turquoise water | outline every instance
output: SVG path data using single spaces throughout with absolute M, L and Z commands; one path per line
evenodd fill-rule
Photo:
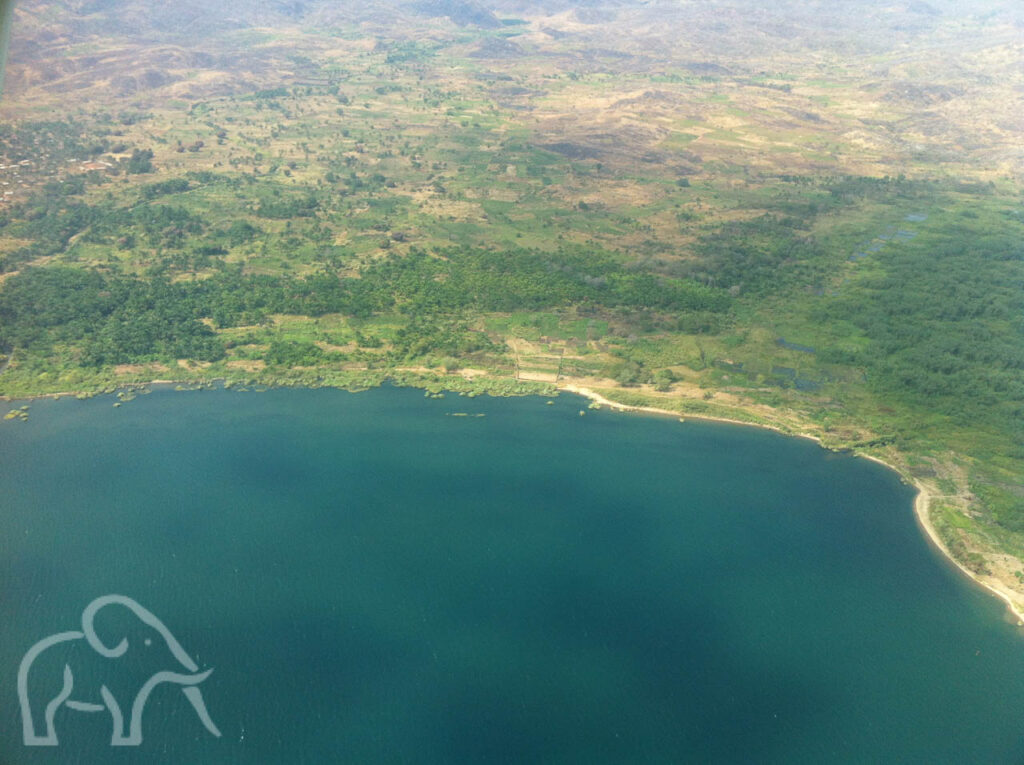
M 883 467 L 763 430 L 589 411 L 582 399 L 425 399 L 419 390 L 380 389 L 364 393 L 288 390 L 255 393 L 158 391 L 114 409 L 112 398 L 34 402 L 30 420 L 0 426 L 0 762 L 7 763 L 988 763 L 1024 763 L 1024 642 L 997 601 L 963 581 L 930 551 L 913 522 L 911 491 Z M 144 708 L 141 747 L 110 749 L 110 715 L 63 709 L 56 713 L 59 748 L 24 748 L 15 679 L 24 652 L 47 635 L 80 628 L 82 609 L 109 592 L 130 596 L 158 616 L 201 668 L 215 671 L 198 686 L 222 738 L 209 734 L 177 685 L 159 685 Z M 176 668 L 160 639 L 142 650 L 145 627 L 115 608 L 97 624 L 112 645 L 125 633 L 130 646 L 122 659 L 101 659 L 81 641 L 51 648 L 33 667 L 28 695 L 42 706 L 60 690 L 62 665 L 74 666 L 75 700 L 96 700 L 103 684 L 128 708 L 134 691 L 157 670 Z

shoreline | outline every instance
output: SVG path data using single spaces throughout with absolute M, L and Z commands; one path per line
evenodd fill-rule
M 590 388 L 569 383 L 562 385 L 557 385 L 558 390 L 583 396 L 611 409 L 622 412 L 643 413 L 670 416 L 681 421 L 690 420 L 698 420 L 730 424 L 765 429 L 787 436 L 808 439 L 827 449 L 822 440 L 816 436 L 804 433 L 795 433 L 771 424 L 759 423 L 706 414 L 681 413 L 655 407 L 628 405 L 610 400 Z
M 974 585 L 1002 601 L 1017 627 L 1024 627 L 1024 602 L 1019 606 L 1015 596 L 994 582 L 986 581 L 953 557 L 941 539 L 930 518 L 932 495 L 923 484 L 894 465 L 874 455 L 853 451 L 853 455 L 873 461 L 894 472 L 906 483 L 915 488 L 914 511 L 915 520 L 926 541 L 947 565 L 951 565 Z M 640 413 L 671 417 L 682 423 L 689 419 L 767 429 L 786 436 L 805 438 L 813 441 L 823 448 L 828 449 L 819 437 L 804 433 L 795 433 L 770 424 L 756 423 L 706 414 L 686 414 L 656 407 L 623 404 L 609 399 L 591 388 L 567 382 L 553 385 L 558 391 L 581 396 L 612 410 L 627 413 Z M 0 396 L 2 401 L 29 400 L 48 398 L 57 399 L 69 396 L 79 397 L 84 392 L 67 391 L 55 393 L 48 393 L 16 399 L 6 396 Z M 141 388 L 151 385 L 174 385 L 195 384 L 196 380 L 184 381 L 158 379 L 145 382 L 132 382 L 124 384 L 125 388 Z
M 950 563 L 962 574 L 974 583 L 1002 601 L 1013 618 L 1017 627 L 1024 627 L 1024 610 L 1019 607 L 1013 595 L 995 583 L 984 580 L 978 575 L 951 556 L 930 519 L 930 505 L 932 496 L 917 480 L 911 483 L 918 491 L 914 503 L 915 517 L 927 540 L 941 554 L 942 558 Z M 889 467 L 885 462 L 869 456 L 869 458 Z
M 854 455 L 877 463 L 899 475 L 903 481 L 915 488 L 917 492 L 914 498 L 914 514 L 916 522 L 926 541 L 946 564 L 950 565 L 973 584 L 1002 601 L 1017 627 L 1024 627 L 1024 606 L 1020 606 L 1013 595 L 995 583 L 984 580 L 953 557 L 949 552 L 930 519 L 930 507 L 933 496 L 924 485 L 895 466 L 876 456 L 855 451 Z M 558 385 L 559 390 L 582 396 L 617 411 L 646 413 L 671 416 L 683 420 L 684 416 L 680 413 L 654 407 L 625 405 L 611 400 L 591 389 L 573 384 Z M 706 415 L 686 415 L 686 418 L 763 428 L 789 436 L 796 436 L 813 440 L 825 449 L 822 440 L 814 435 L 789 433 L 777 427 Z

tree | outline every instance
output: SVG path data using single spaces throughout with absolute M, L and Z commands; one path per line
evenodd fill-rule
M 153 172 L 152 160 L 154 152 L 150 149 L 141 150 L 136 148 L 134 149 L 127 165 L 127 172 L 130 174 L 143 174 Z
M 677 381 L 677 376 L 669 369 L 660 369 L 654 375 L 654 379 L 655 389 L 661 392 L 666 392 L 671 390 L 673 383 Z

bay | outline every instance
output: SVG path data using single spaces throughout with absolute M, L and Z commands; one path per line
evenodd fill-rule
M 723 763 L 1024 762 L 1024 644 L 997 601 L 964 580 L 929 548 L 914 522 L 911 490 L 883 466 L 764 430 L 589 410 L 579 397 L 504 399 L 423 396 L 421 391 L 387 388 L 356 394 L 327 390 L 153 392 L 114 409 L 112 397 L 33 402 L 29 422 L 2 423 L 0 442 L 0 763 L 287 763 L 682 762 Z M 144 708 L 141 746 L 111 748 L 111 715 L 63 708 L 55 715 L 58 747 L 24 747 L 17 672 L 27 649 L 49 635 L 81 628 L 81 612 L 94 598 L 113 593 L 133 598 L 160 619 L 208 677 L 198 686 L 221 737 L 211 736 L 177 685 L 159 685 Z M 123 629 L 130 642 L 124 659 L 99 661 L 79 644 L 58 647 L 55 663 L 34 665 L 28 694 L 42 706 L 60 689 L 62 663 L 74 665 L 75 699 L 98 701 L 101 684 L 119 692 L 127 718 L 132 689 L 166 663 L 141 657 L 142 632 L 126 609 L 102 623 L 112 645 Z

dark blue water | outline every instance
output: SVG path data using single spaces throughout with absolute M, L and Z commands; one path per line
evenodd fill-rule
M 419 391 L 384 389 L 360 394 L 293 390 L 252 393 L 159 391 L 114 409 L 111 398 L 35 402 L 29 422 L 0 422 L 0 763 L 31 763 L 1020 763 L 1024 762 L 1024 643 L 995 600 L 964 582 L 929 550 L 912 520 L 912 493 L 894 474 L 868 461 L 830 454 L 808 441 L 748 428 L 689 423 L 587 410 L 582 399 L 425 399 Z M 178 684 L 159 684 L 143 709 L 141 747 L 111 749 L 111 714 L 58 707 L 53 720 L 60 746 L 25 748 L 15 682 L 24 653 L 44 636 L 82 628 L 82 609 L 110 592 L 131 597 L 160 619 L 208 678 L 197 686 L 221 738 L 209 734 Z M 61 690 L 65 664 L 73 671 L 73 700 L 101 704 L 104 685 L 129 715 L 135 692 L 159 670 L 184 671 L 159 633 L 116 604 L 100 610 L 95 629 L 111 647 L 127 635 L 125 656 L 106 660 L 81 639 L 50 646 L 33 665 L 25 694 L 39 711 Z

